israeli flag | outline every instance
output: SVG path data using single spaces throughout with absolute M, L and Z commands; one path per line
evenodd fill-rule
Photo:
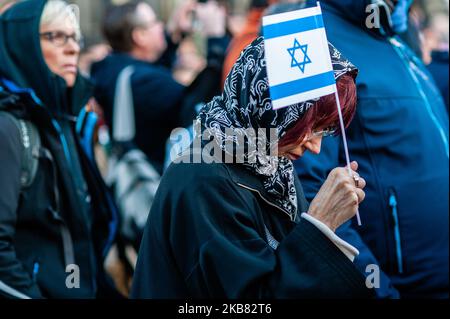
M 263 31 L 265 42 L 265 50 L 270 91 L 274 109 L 278 109 L 298 103 L 331 94 L 336 92 L 336 86 L 326 33 L 323 20 L 322 12 L 319 2 L 316 7 L 263 17 Z

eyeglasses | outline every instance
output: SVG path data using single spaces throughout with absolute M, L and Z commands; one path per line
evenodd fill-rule
M 71 35 L 69 35 L 61 31 L 52 31 L 54 32 L 49 32 L 41 33 L 40 36 L 46 39 L 58 47 L 62 47 L 66 45 L 68 43 L 69 39 L 71 39 L 75 42 L 82 48 L 83 46 L 83 38 L 75 33 Z
M 324 130 L 318 131 L 313 131 L 310 138 L 322 137 L 322 138 L 334 136 L 337 134 L 337 129 L 333 127 L 330 127 Z

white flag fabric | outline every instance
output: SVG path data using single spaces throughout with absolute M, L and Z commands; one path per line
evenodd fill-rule
M 263 29 L 268 77 L 273 108 L 278 109 L 298 103 L 328 95 L 336 92 L 336 82 L 334 77 L 333 68 L 328 46 L 328 42 L 320 5 L 318 2 L 317 7 L 308 8 L 290 12 L 263 17 Z

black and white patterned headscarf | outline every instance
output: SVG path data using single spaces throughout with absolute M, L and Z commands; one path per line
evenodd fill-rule
M 245 160 L 242 165 L 261 178 L 265 189 L 273 201 L 290 215 L 294 221 L 297 211 L 297 196 L 294 181 L 294 167 L 292 162 L 284 157 L 274 157 L 269 155 L 269 151 L 304 114 L 309 109 L 315 105 L 316 100 L 308 101 L 278 110 L 273 110 L 269 90 L 264 47 L 264 40 L 261 36 L 245 49 L 235 64 L 227 78 L 222 96 L 217 97 L 203 108 L 198 119 L 203 130 L 208 130 L 215 139 L 226 143 L 220 144 L 223 153 L 235 156 L 232 149 L 224 145 L 233 145 L 233 149 L 246 149 Z M 340 52 L 330 44 L 329 47 L 336 79 L 349 72 L 356 76 L 357 70 L 353 64 L 341 56 Z M 248 128 L 259 129 L 276 129 L 277 141 L 271 141 L 267 138 L 262 141 L 248 134 Z M 266 143 L 263 154 L 261 152 L 261 143 Z M 233 135 L 227 134 L 231 129 L 233 130 Z M 246 137 L 242 146 L 242 137 Z

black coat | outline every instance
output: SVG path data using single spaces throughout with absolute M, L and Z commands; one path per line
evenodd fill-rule
M 238 164 L 173 164 L 164 175 L 149 217 L 141 247 L 132 290 L 132 298 L 176 299 L 181 298 L 330 298 L 370 297 L 372 293 L 365 287 L 364 279 L 352 263 L 324 234 L 298 214 L 294 223 L 281 208 L 270 202 L 259 179 Z M 308 208 L 300 183 L 297 178 L 297 189 L 299 201 L 299 212 L 306 212 Z

